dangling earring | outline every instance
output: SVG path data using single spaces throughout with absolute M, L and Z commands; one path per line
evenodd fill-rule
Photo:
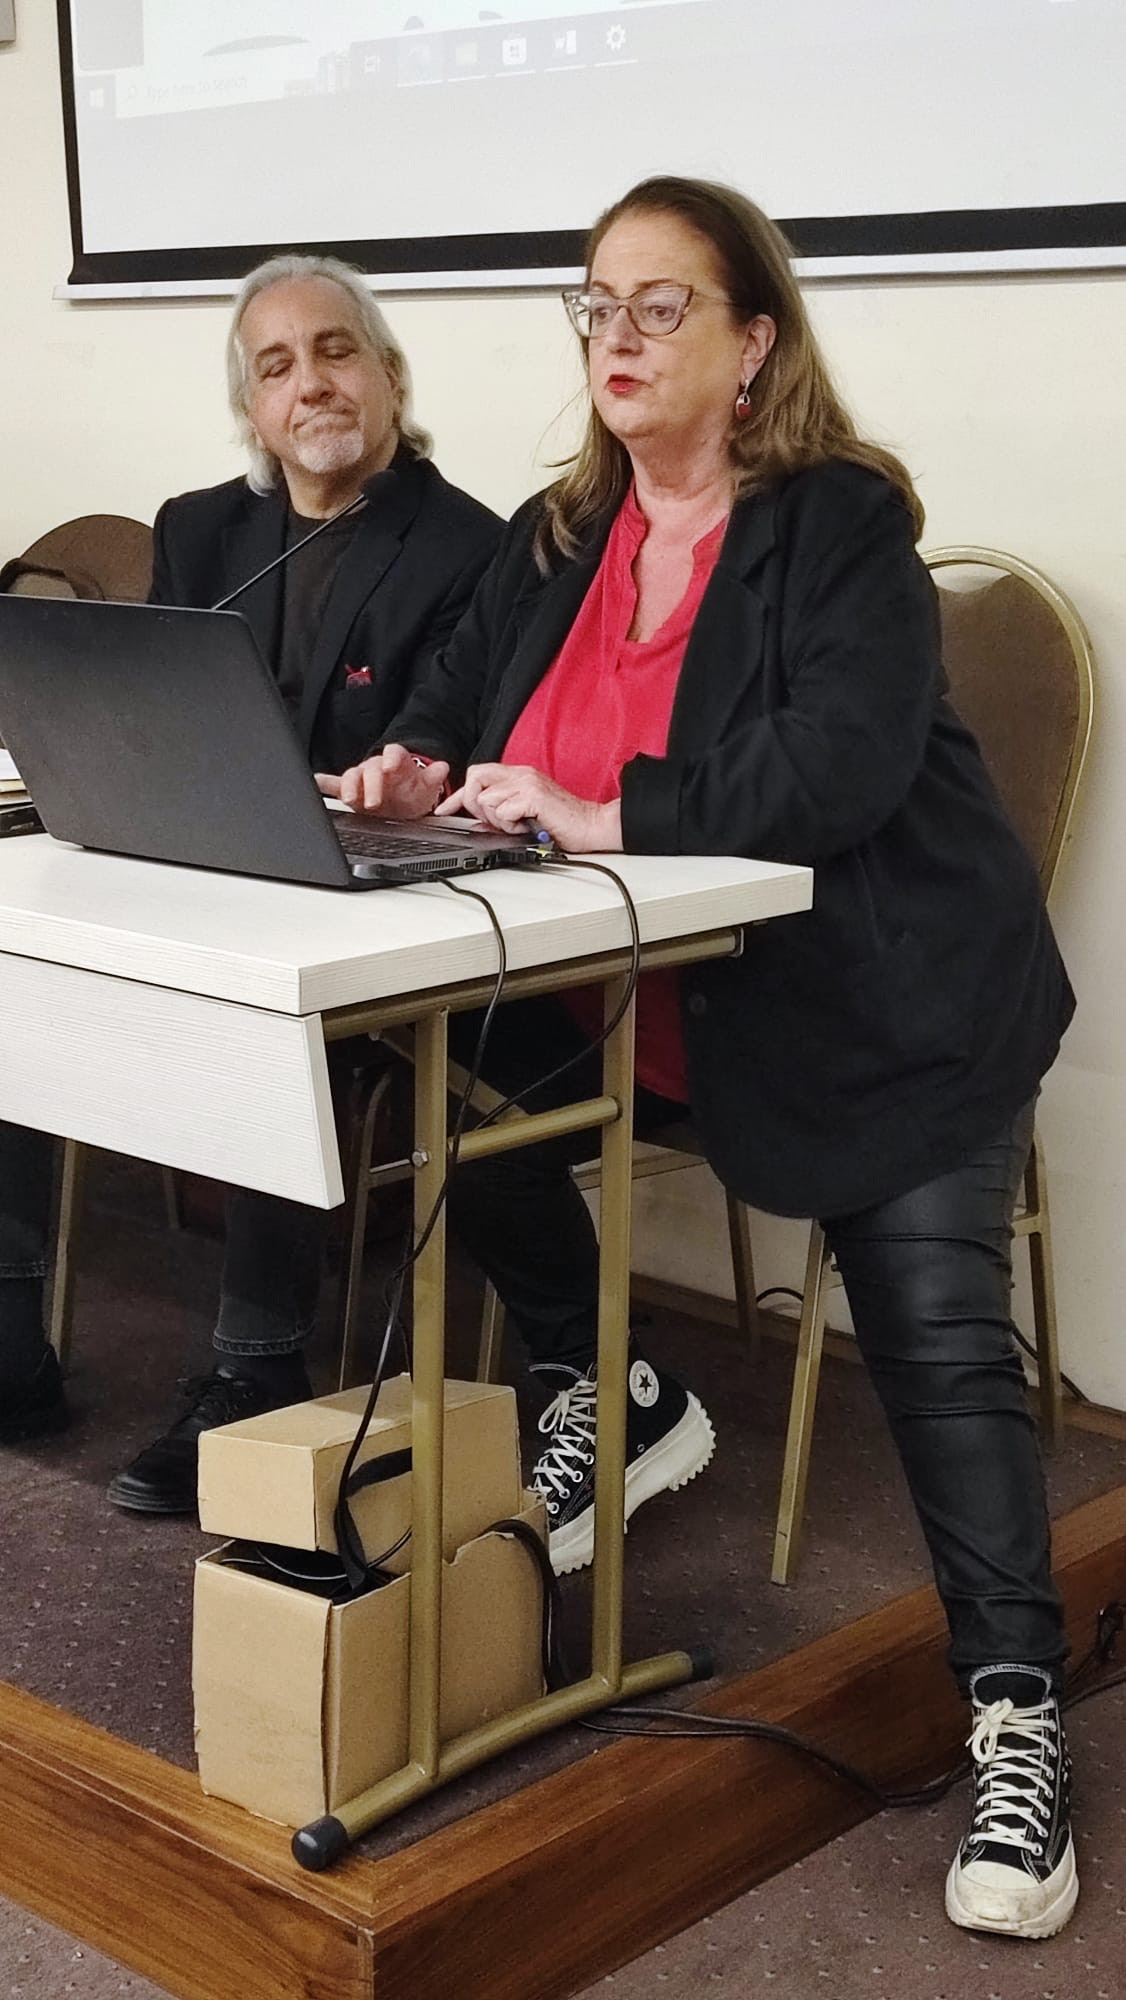
M 734 405 L 734 412 L 737 419 L 744 420 L 751 414 L 752 408 L 750 393 L 752 378 L 748 378 L 741 383 L 740 390 Z

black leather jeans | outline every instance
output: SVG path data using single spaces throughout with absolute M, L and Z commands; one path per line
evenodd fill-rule
M 956 1170 L 885 1204 L 823 1224 L 846 1286 L 860 1347 L 889 1420 L 930 1553 L 951 1633 L 951 1664 L 963 1689 L 977 1666 L 1007 1662 L 1041 1665 L 1060 1680 L 1066 1651 L 1060 1602 L 1052 1584 L 1043 1475 L 1011 1322 L 1011 1219 L 1031 1141 L 1032 1106 Z M 449 1195 L 450 1223 L 505 1302 L 534 1360 L 589 1366 L 596 1347 L 597 1240 L 586 1206 L 568 1170 L 592 1151 L 591 1136 L 582 1134 L 462 1166 L 454 1176 Z M 567 1077 L 523 1100 L 535 1110 L 599 1088 L 600 1062 L 559 1002 L 535 1001 L 506 1006 L 496 1019 L 483 1069 L 489 1083 L 506 1094 L 539 1077 L 567 1055 L 588 1051 Z M 638 1136 L 655 1136 L 686 1109 L 640 1089 L 635 1107 Z M 450 1024 L 458 1059 L 468 1061 L 479 1017 L 463 1016 Z
M 1011 1221 L 1032 1139 L 1032 1106 L 955 1170 L 911 1192 L 858 1214 L 828 1220 L 823 1224 L 847 1291 L 859 1345 L 889 1421 L 927 1544 L 951 1632 L 951 1665 L 964 1690 L 974 1667 L 1005 1662 L 1040 1665 L 1060 1681 L 1067 1649 L 1059 1600 L 1050 1575 L 1050 1539 L 1040 1457 L 1011 1320 Z

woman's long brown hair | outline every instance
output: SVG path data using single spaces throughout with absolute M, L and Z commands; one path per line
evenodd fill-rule
M 791 249 L 781 232 L 754 203 L 733 189 L 706 181 L 668 176 L 644 180 L 600 216 L 585 247 L 588 274 L 602 237 L 624 216 L 640 213 L 673 214 L 712 244 L 724 276 L 735 319 L 741 323 L 761 314 L 771 317 L 777 329 L 775 343 L 753 383 L 751 416 L 731 423 L 728 446 L 736 478 L 736 497 L 745 497 L 807 467 L 829 459 L 845 460 L 879 473 L 900 494 L 920 535 L 924 513 L 907 470 L 893 454 L 862 438 L 836 392 L 813 333 L 791 266 Z M 561 478 L 547 491 L 536 540 L 536 557 L 542 569 L 550 568 L 553 555 L 573 556 L 591 522 L 621 503 L 632 477 L 629 456 L 592 407 L 582 445 Z

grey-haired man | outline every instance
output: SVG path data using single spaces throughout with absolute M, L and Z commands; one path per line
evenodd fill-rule
M 444 480 L 429 460 L 430 440 L 413 420 L 407 362 L 361 277 L 330 258 L 275 257 L 247 276 L 236 302 L 228 343 L 229 400 L 250 459 L 249 475 L 166 502 L 154 526 L 153 601 L 191 606 L 211 606 L 290 548 L 295 554 L 242 596 L 239 605 L 272 669 L 315 771 L 338 773 L 362 759 L 453 630 L 496 546 L 501 523 L 488 509 Z M 194 1511 L 198 1436 L 205 1429 L 309 1395 L 302 1349 L 315 1315 L 325 1220 L 323 1213 L 277 1198 L 232 1189 L 212 1371 L 192 1385 L 188 1409 L 113 1480 L 108 1493 L 116 1505 L 135 1512 L 176 1514 Z M 46 1270 L 51 1139 L 37 1132 L 0 1125 L 0 1443 L 23 1440 L 66 1424 L 67 1410 L 58 1364 L 43 1337 L 42 1300 Z M 301 550 L 295 544 L 362 495 L 364 502 Z

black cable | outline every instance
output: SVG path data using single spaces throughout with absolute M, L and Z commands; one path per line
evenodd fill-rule
M 1060 1371 L 1060 1382 L 1074 1400 L 1086 1405 L 1090 1400 L 1068 1376 Z M 1012 1331 L 1019 1345 L 1035 1362 L 1040 1360 L 1035 1347 L 1013 1323 Z
M 1113 1655 L 1126 1620 L 1126 1610 L 1118 1600 L 1112 1600 L 1097 1613 L 1094 1642 L 1088 1652 L 1068 1676 L 1068 1685 L 1073 1688 L 1094 1666 L 1102 1664 Z M 1081 1693 L 1072 1697 L 1075 1701 L 1085 1698 Z
M 465 1121 L 479 1076 L 489 1032 L 507 974 L 507 950 L 503 932 L 493 907 L 481 893 L 449 879 L 443 885 L 482 904 L 489 916 L 498 944 L 498 968 L 492 993 L 481 1024 L 467 1080 L 461 1092 L 449 1138 L 445 1173 L 429 1214 L 413 1246 L 408 1248 L 385 1282 L 384 1298 L 387 1309 L 383 1338 L 365 1407 L 341 1471 L 333 1517 L 339 1554 L 353 1593 L 366 1588 L 372 1577 L 409 1540 L 409 1527 L 394 1545 L 374 1560 L 367 1558 L 351 1512 L 348 1487 L 357 1458 L 370 1427 L 383 1378 L 393 1329 L 401 1330 L 400 1307 L 406 1278 L 428 1243 L 445 1205 L 451 1174 L 456 1164 Z
M 490 1125 L 530 1094 L 546 1087 L 599 1049 L 621 1022 L 634 996 L 639 975 L 641 943 L 637 911 L 628 887 L 616 871 L 604 864 L 568 855 L 559 857 L 559 864 L 589 869 L 604 874 L 616 885 L 623 899 L 631 934 L 631 961 L 623 997 L 607 1023 L 591 1043 L 490 1110 L 481 1121 L 481 1125 Z M 546 858 L 541 865 L 552 866 L 552 858 Z
M 480 903 L 489 916 L 498 945 L 498 968 L 491 996 L 485 1010 L 466 1081 L 460 1093 L 448 1139 L 446 1171 L 430 1212 L 413 1247 L 390 1275 L 385 1290 L 406 1276 L 428 1243 L 447 1199 L 450 1176 L 457 1162 L 466 1119 L 480 1074 L 488 1036 L 496 1010 L 501 1000 L 504 982 L 507 975 L 507 948 L 503 932 L 493 907 L 484 895 L 449 878 L 442 885 Z
M 485 1532 L 505 1535 L 517 1540 L 524 1546 L 535 1561 L 540 1578 L 542 1597 L 541 1651 L 544 1682 L 549 1691 L 553 1691 L 572 1684 L 575 1678 L 563 1648 L 561 1633 L 562 1598 L 559 1580 L 551 1564 L 548 1551 L 540 1537 L 528 1523 L 519 1519 L 505 1519 L 495 1523 Z
M 863 1771 L 783 1727 L 759 1721 L 663 1707 L 631 1705 L 608 1711 L 606 1719 L 586 1718 L 579 1725 L 596 1733 L 626 1736 L 671 1737 L 687 1740 L 731 1737 L 766 1741 L 799 1752 L 873 1799 L 883 1809 L 909 1809 L 937 1803 L 970 1772 L 971 1759 L 964 1759 L 935 1781 L 914 1791 L 888 1791 Z M 1095 1643 L 1070 1677 L 1059 1704 L 1064 1711 L 1098 1694 L 1126 1684 L 1126 1669 L 1096 1682 L 1090 1688 L 1075 1691 L 1074 1683 L 1092 1666 L 1111 1659 L 1126 1621 L 1126 1608 L 1114 1600 L 1097 1613 Z M 634 1728 L 628 1725 L 635 1719 L 649 1726 Z M 672 1726 L 652 1727 L 653 1722 Z
M 865 1772 L 780 1725 L 746 1719 L 709 1715 L 698 1711 L 632 1706 L 620 1711 L 621 1720 L 612 1722 L 587 1717 L 580 1725 L 597 1733 L 691 1740 L 734 1738 L 760 1740 L 796 1751 L 863 1792 L 884 1808 L 919 1807 L 938 1802 L 966 1775 L 970 1764 L 965 1759 L 937 1780 L 913 1792 L 888 1792 Z M 655 1722 L 680 1724 L 689 1723 L 691 1727 L 630 1728 L 626 1719 L 635 1717 L 649 1724 Z
M 398 1317 L 398 1311 L 407 1264 L 405 1259 L 392 1276 L 388 1289 L 393 1295 L 389 1298 L 383 1338 L 364 1410 L 340 1473 L 334 1512 L 334 1526 L 338 1551 L 348 1584 L 354 1595 L 366 1588 L 373 1573 L 404 1546 L 410 1530 L 376 1560 L 368 1559 L 354 1521 L 349 1502 L 349 1483 L 358 1454 L 368 1433 L 383 1380 L 392 1332 Z
M 785 1297 L 794 1300 L 800 1305 L 804 1302 L 802 1293 L 794 1287 L 780 1285 L 767 1288 L 756 1294 L 755 1304 L 760 1307 L 767 1300 L 774 1297 Z
M 493 906 L 481 892 L 450 878 L 445 885 L 457 894 L 476 900 L 487 912 L 496 938 L 498 951 L 498 971 L 492 994 L 484 1013 L 468 1075 L 468 1080 L 462 1091 L 449 1142 L 449 1167 L 456 1165 L 464 1124 L 480 1075 L 488 1036 L 496 1010 L 501 1001 L 503 985 L 507 972 L 507 949 L 503 931 Z M 441 1192 L 444 1201 L 445 1187 Z
M 445 1173 L 430 1212 L 414 1244 L 391 1273 L 384 1290 L 387 1313 L 383 1339 L 367 1402 L 340 1475 L 334 1518 L 339 1554 L 353 1592 L 366 1588 L 373 1575 L 406 1544 L 409 1528 L 395 1545 L 372 1562 L 366 1556 L 351 1513 L 348 1488 L 356 1460 L 370 1426 L 383 1377 L 392 1331 L 400 1322 L 399 1309 L 406 1277 L 430 1240 L 446 1202 L 451 1175 L 456 1167 L 466 1120 L 480 1075 L 489 1033 L 507 975 L 507 946 L 494 906 L 481 892 L 449 877 L 443 886 L 480 903 L 487 913 L 498 945 L 498 972 L 482 1021 L 467 1078 L 460 1095 L 448 1139 Z M 616 872 L 604 864 L 568 859 L 568 865 L 587 867 L 608 876 L 618 887 L 625 905 L 631 933 L 631 963 L 623 998 L 591 1048 L 596 1050 L 620 1023 L 634 995 L 640 967 L 640 930 L 635 906 L 627 886 Z M 559 1651 L 557 1599 L 545 1585 L 545 1673 L 563 1685 L 569 1673 Z M 487 1114 L 479 1123 L 487 1126 L 526 1094 L 563 1074 L 591 1051 L 585 1049 Z

